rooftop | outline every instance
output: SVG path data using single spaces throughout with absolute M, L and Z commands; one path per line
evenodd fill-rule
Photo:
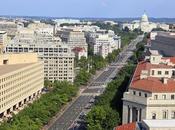
M 175 120 L 143 120 L 143 121 L 148 127 L 153 128 L 175 128 Z
M 35 63 L 27 63 L 25 64 L 21 64 L 7 65 L 0 65 L 0 76 L 5 74 L 10 73 L 19 69 L 22 69 L 23 68 L 31 65 Z
M 131 124 L 126 124 L 116 127 L 116 129 L 114 130 L 136 130 L 136 123 L 129 123 Z
M 143 78 L 143 79 L 140 78 L 142 71 L 142 70 L 146 70 L 150 71 L 150 69 L 161 68 L 171 69 L 174 67 L 172 66 L 171 66 L 163 64 L 159 64 L 157 65 L 149 63 L 151 62 L 145 61 L 141 61 L 137 66 L 130 85 L 130 88 L 134 89 L 141 90 L 149 92 L 160 92 L 158 93 L 165 92 L 175 92 L 175 80 L 172 78 L 168 79 L 167 83 L 165 84 L 163 83 L 161 78 L 153 77 L 148 76 L 147 78 Z M 171 60 L 169 61 L 173 61 L 174 64 L 175 59 L 174 57 L 169 59 Z

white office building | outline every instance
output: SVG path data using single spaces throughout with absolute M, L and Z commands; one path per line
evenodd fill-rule
M 88 37 L 90 46 L 93 48 L 93 53 L 96 55 L 100 55 L 105 58 L 110 52 L 111 54 L 113 50 L 116 50 L 121 48 L 121 40 L 120 36 L 115 35 L 115 34 L 110 31 L 106 33 L 106 30 L 102 30 L 104 31 L 98 31 L 95 33 L 89 33 Z

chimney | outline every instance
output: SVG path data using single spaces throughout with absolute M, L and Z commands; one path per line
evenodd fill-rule
M 168 78 L 163 78 L 163 84 L 167 84 L 168 80 Z
M 146 70 L 142 70 L 141 72 L 140 79 L 144 79 L 148 78 L 148 71 Z

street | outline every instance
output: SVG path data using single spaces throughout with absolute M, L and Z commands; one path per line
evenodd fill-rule
M 113 80 L 122 67 L 126 64 L 128 59 L 133 55 L 133 52 L 136 48 L 136 44 L 141 41 L 143 40 L 143 36 L 139 36 L 134 40 L 126 47 L 123 50 L 117 58 L 115 62 L 111 64 L 103 70 L 103 72 L 94 79 L 90 84 L 80 95 L 70 106 L 69 108 L 65 110 L 61 116 L 50 126 L 48 130 L 84 130 L 84 128 L 81 123 L 77 123 L 79 119 L 82 112 L 87 113 L 88 113 L 89 110 L 87 110 L 88 107 L 92 105 L 93 105 L 93 100 L 95 97 L 96 96 L 100 95 L 104 92 L 105 88 L 109 82 Z

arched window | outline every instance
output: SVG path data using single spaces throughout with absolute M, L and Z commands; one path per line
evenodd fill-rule
M 156 113 L 152 113 L 152 119 L 156 119 Z
M 167 116 L 167 111 L 163 111 L 163 119 L 167 119 L 168 115 Z

